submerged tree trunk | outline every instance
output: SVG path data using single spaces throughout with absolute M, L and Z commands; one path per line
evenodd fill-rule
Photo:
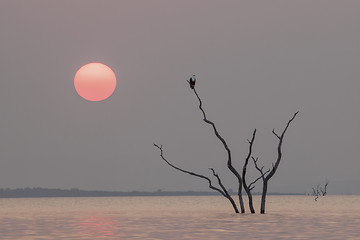
M 248 192 L 247 192 L 249 204 L 249 208 L 251 213 L 254 214 L 255 212 L 255 210 L 253 206 L 253 200 L 251 191 L 250 191 Z
M 242 187 L 239 183 L 238 195 L 240 208 L 241 209 L 241 213 L 245 213 L 245 209 L 242 195 Z
M 246 179 L 246 175 L 248 162 L 252 154 L 252 148 L 256 133 L 256 128 L 253 133 L 252 138 L 251 140 L 248 140 L 249 144 L 249 147 L 248 154 L 245 160 L 243 168 L 242 177 L 243 185 L 248 197 L 248 200 L 250 212 L 254 214 L 255 212 L 255 210 L 253 206 L 253 200 L 251 191 L 252 189 L 251 185 L 255 183 L 256 182 L 250 183 L 252 184 L 247 185 Z
M 266 179 L 263 183 L 263 187 L 261 200 L 260 213 L 263 214 L 265 213 L 266 195 L 267 196 L 268 181 Z
M 263 167 L 259 168 L 257 164 L 258 159 L 253 158 L 255 166 L 255 167 L 261 174 L 263 182 L 263 188 L 261 202 L 260 213 L 263 214 L 265 213 L 266 199 L 267 192 L 268 188 L 268 181 L 272 178 L 276 171 L 279 165 L 282 158 L 282 145 L 284 136 L 290 124 L 294 119 L 298 113 L 297 111 L 293 116 L 288 122 L 286 126 L 281 135 L 277 134 L 274 129 L 273 129 L 272 133 L 279 139 L 277 150 L 277 159 L 274 165 L 273 163 L 271 171 L 269 168 L 268 172 L 270 173 L 263 173 Z

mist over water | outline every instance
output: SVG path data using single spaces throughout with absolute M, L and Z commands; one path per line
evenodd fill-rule
M 1 239 L 152 239 L 360 239 L 360 196 L 330 196 L 322 197 L 315 203 L 313 196 L 268 196 L 267 205 L 267 214 L 235 214 L 227 200 L 219 196 L 175 196 L 171 197 L 116 197 L 82 198 L 42 198 L 0 199 L 0 233 Z M 255 196 L 255 205 L 259 206 L 259 196 Z

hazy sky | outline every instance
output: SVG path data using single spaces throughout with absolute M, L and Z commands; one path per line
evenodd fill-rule
M 33 1 L 0 0 L 0 188 L 37 187 L 127 191 L 182 190 L 208 190 L 206 182 L 173 170 L 160 159 L 158 150 L 153 147 L 153 143 L 163 144 L 167 159 L 181 167 L 211 176 L 208 167 L 215 168 L 228 188 L 236 189 L 236 179 L 226 168 L 226 153 L 210 127 L 203 122 L 196 98 L 185 81 L 193 74 L 197 75 L 197 91 L 203 99 L 208 118 L 214 121 L 231 148 L 236 168 L 241 166 L 247 153 L 248 142 L 254 128 L 259 129 L 253 152 L 267 168 L 276 160 L 276 139 L 270 131 L 274 128 L 281 131 L 295 111 L 301 111 L 287 133 L 283 147 L 284 156 L 277 173 L 270 183 L 269 192 L 310 192 L 312 187 L 329 180 L 329 193 L 360 193 L 360 95 L 360 0 L 247 1 L 183 0 L 179 1 L 157 0 L 130 1 Z M 73 78 L 78 68 L 89 62 L 102 62 L 113 69 L 118 79 L 117 87 L 112 97 L 100 102 L 89 102 L 77 95 L 73 85 Z M 256 176 L 254 170 L 249 178 Z

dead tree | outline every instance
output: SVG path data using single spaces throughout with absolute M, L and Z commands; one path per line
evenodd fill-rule
M 221 189 L 218 188 L 212 185 L 212 183 L 211 179 L 203 175 L 188 171 L 175 166 L 166 159 L 163 154 L 163 148 L 161 144 L 160 146 L 154 143 L 154 146 L 160 150 L 160 157 L 170 166 L 175 169 L 184 173 L 186 173 L 193 176 L 207 180 L 209 184 L 209 188 L 211 188 L 213 190 L 217 191 L 223 196 L 229 200 L 235 212 L 235 213 L 239 213 L 239 211 L 235 202 L 222 183 L 221 179 L 220 178 L 213 168 L 210 168 L 213 174 L 216 178 Z
M 243 203 L 242 193 L 242 189 L 243 183 L 242 178 L 239 172 L 233 167 L 232 162 L 232 157 L 231 152 L 225 140 L 219 133 L 214 123 L 208 119 L 204 110 L 202 106 L 202 101 L 199 96 L 196 90 L 195 85 L 192 85 L 190 81 L 189 82 L 191 88 L 194 92 L 199 102 L 199 109 L 201 110 L 203 117 L 203 121 L 208 124 L 212 126 L 214 133 L 216 136 L 221 142 L 227 153 L 227 165 L 229 170 L 236 176 L 238 183 L 238 195 L 241 212 L 241 213 L 245 213 L 244 202 Z
M 257 163 L 258 162 L 258 158 L 256 158 L 252 157 L 254 164 L 256 169 L 260 172 L 263 184 L 262 194 L 261 201 L 260 213 L 263 214 L 265 213 L 265 209 L 266 197 L 268 189 L 268 183 L 270 179 L 274 176 L 282 158 L 282 145 L 285 134 L 290 124 L 295 118 L 298 113 L 297 111 L 293 116 L 288 122 L 281 135 L 277 134 L 274 128 L 272 132 L 277 138 L 278 140 L 277 154 L 277 158 L 276 162 L 272 164 L 272 168 L 268 170 L 268 171 L 264 173 L 263 170 L 264 167 L 259 167 Z
M 327 179 L 323 189 L 320 185 L 319 183 L 316 188 L 315 190 L 314 186 L 312 189 L 313 191 L 312 195 L 315 196 L 314 200 L 317 201 L 320 196 L 326 196 L 327 192 L 327 187 L 329 182 Z
M 273 168 L 265 172 L 263 170 L 264 167 L 258 168 L 257 161 L 252 155 L 252 150 L 256 132 L 256 128 L 254 131 L 251 140 L 248 140 L 249 146 L 248 154 L 245 160 L 241 175 L 234 167 L 232 164 L 232 154 L 224 138 L 219 133 L 214 122 L 210 121 L 207 117 L 202 105 L 202 101 L 197 92 L 195 86 L 196 80 L 194 75 L 188 82 L 199 102 L 199 106 L 198 107 L 202 113 L 204 122 L 212 126 L 215 136 L 219 139 L 227 153 L 227 167 L 236 177 L 238 184 L 238 195 L 241 213 L 245 213 L 245 209 L 242 194 L 243 185 L 248 196 L 249 202 L 249 206 L 251 213 L 255 213 L 253 205 L 253 200 L 251 191 L 254 187 L 255 183 L 261 178 L 263 181 L 263 188 L 260 213 L 265 213 L 265 204 L 268 182 L 275 173 L 281 160 L 282 154 L 281 148 L 284 136 L 290 124 L 294 119 L 298 112 L 297 111 L 288 122 L 280 137 L 273 129 L 272 133 L 279 139 L 277 161 L 273 164 Z M 229 200 L 233 207 L 235 212 L 240 213 L 235 202 L 222 183 L 220 177 L 216 173 L 214 169 L 210 168 L 213 174 L 216 178 L 221 189 L 213 186 L 211 180 L 207 177 L 203 175 L 182 169 L 170 163 L 163 155 L 163 150 L 162 145 L 153 144 L 160 150 L 160 156 L 165 162 L 173 168 L 179 171 L 207 180 L 210 188 L 216 191 Z M 247 168 L 250 158 L 254 160 L 255 167 L 262 175 L 249 184 L 247 184 L 246 179 Z

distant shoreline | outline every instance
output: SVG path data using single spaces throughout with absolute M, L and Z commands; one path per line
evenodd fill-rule
M 68 189 L 61 189 L 39 188 L 23 188 L 11 189 L 7 188 L 5 189 L 0 189 L 0 198 L 29 198 L 52 197 L 110 197 L 125 196 L 123 197 L 132 196 L 215 196 L 220 194 L 216 192 L 196 191 L 163 191 L 159 190 L 154 192 L 136 191 L 125 192 L 119 191 L 103 191 L 81 190 L 76 188 Z M 306 195 L 303 193 L 269 193 L 269 195 Z M 261 193 L 254 193 L 254 195 L 258 195 Z M 231 192 L 230 193 L 235 195 L 237 193 Z

